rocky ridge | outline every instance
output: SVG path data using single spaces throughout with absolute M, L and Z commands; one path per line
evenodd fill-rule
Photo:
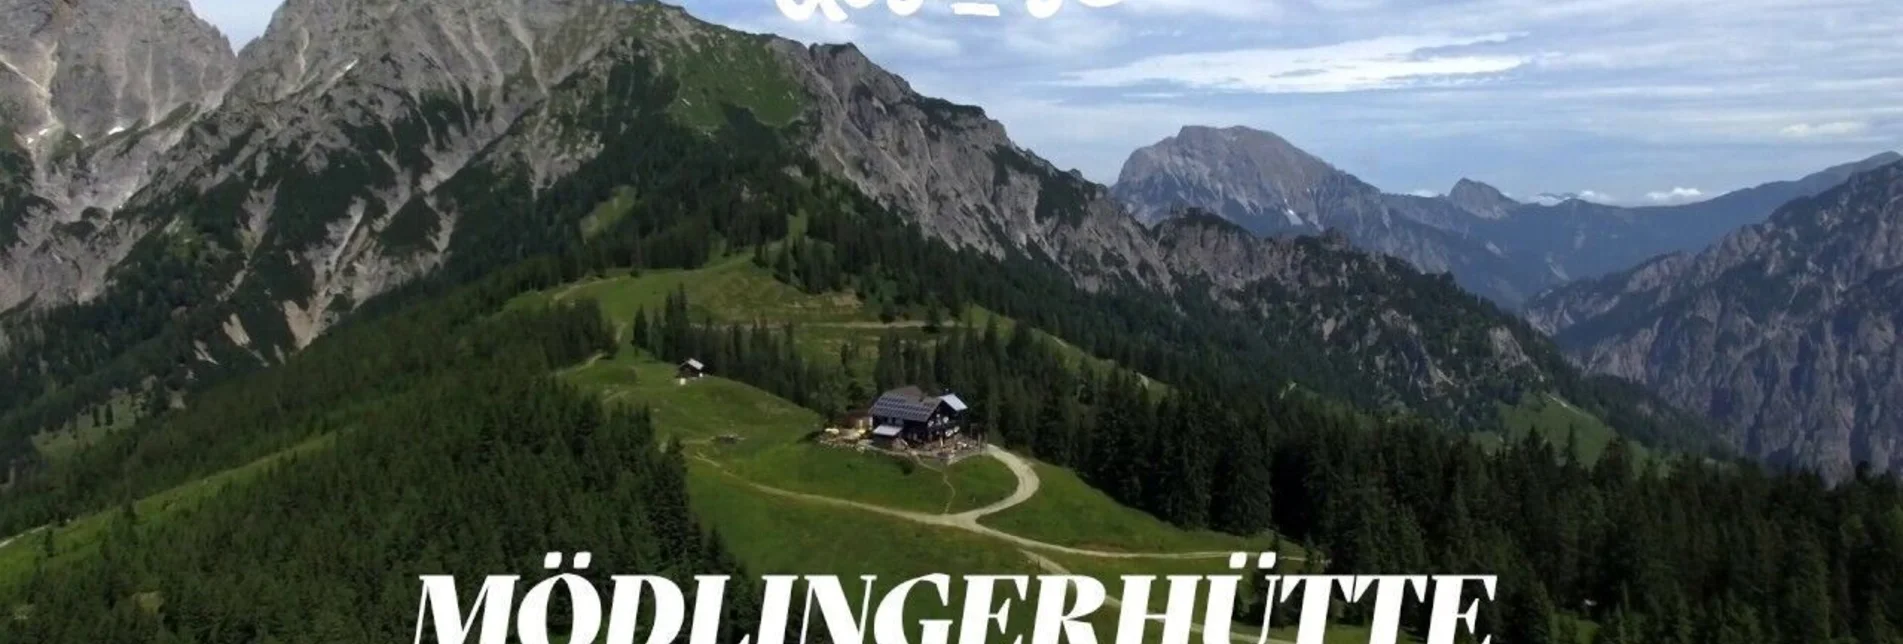
M 1734 233 L 1705 251 L 1661 257 L 1629 271 L 1559 289 L 1531 302 L 1527 317 L 1553 333 L 1575 358 L 1589 369 L 1646 383 L 1674 402 L 1721 421 L 1742 451 L 1776 462 L 1819 469 L 1840 478 L 1865 462 L 1879 470 L 1903 471 L 1903 415 L 1903 345 L 1898 342 L 1903 316 L 1903 164 L 1895 164 L 1857 175 L 1841 187 L 1787 205 L 1766 222 Z
M 507 237 L 511 217 L 529 217 L 552 202 L 566 177 L 617 148 L 621 156 L 644 153 L 627 143 L 647 86 L 677 93 L 666 112 L 682 127 L 721 128 L 720 109 L 740 107 L 793 141 L 820 167 L 916 222 L 927 235 L 993 256 L 1050 262 L 1088 290 L 1138 289 L 1193 306 L 1215 305 L 1256 319 L 1293 346 L 1312 345 L 1319 363 L 1370 383 L 1363 393 L 1375 404 L 1411 409 L 1449 400 L 1479 418 L 1528 388 L 1570 379 L 1563 364 L 1527 358 L 1551 352 L 1518 321 L 1398 262 L 1352 251 L 1340 237 L 1300 240 L 1266 239 L 1201 219 L 1148 228 L 1105 189 L 1016 145 L 982 110 L 924 97 L 851 46 L 813 46 L 739 33 L 696 20 L 676 7 L 614 0 L 427 0 L 290 0 L 269 29 L 232 64 L 231 80 L 176 125 L 178 140 L 158 151 L 125 204 L 96 211 L 113 225 L 71 230 L 74 240 L 113 247 L 74 276 L 36 276 L 0 308 L 45 310 L 64 301 L 147 308 L 155 285 L 186 314 L 216 313 L 216 323 L 197 338 L 200 361 L 242 352 L 268 363 L 303 348 L 365 301 L 450 267 L 478 230 Z M 1259 162 L 1302 178 L 1278 187 L 1280 203 L 1407 232 L 1401 239 L 1442 241 L 1447 231 L 1393 216 L 1380 192 L 1287 146 Z M 21 265 L 54 266 L 60 249 L 38 242 L 13 246 Z M 48 203 L 46 183 L 35 183 L 9 199 Z M 1442 264 L 1458 271 L 1473 260 L 1450 254 Z M 1440 216 L 1455 217 L 1459 209 L 1435 201 Z M 43 225 L 36 209 L 21 230 Z M 23 293 L 65 293 L 28 302 Z M 1353 208 L 1320 211 L 1347 199 Z M 13 157 L 42 162 L 33 151 Z
M 1404 259 L 1424 272 L 1451 273 L 1463 287 L 1506 306 L 1517 307 L 1533 295 L 1575 279 L 1595 277 L 1626 269 L 1659 254 L 1696 249 L 1739 227 L 1761 221 L 1784 202 L 1828 190 L 1857 172 L 1898 158 L 1893 152 L 1829 169 L 1796 181 L 1773 183 L 1727 194 L 1708 201 L 1669 207 L 1625 208 L 1565 197 L 1522 204 L 1487 184 L 1463 178 L 1443 197 L 1388 194 L 1269 133 L 1241 127 L 1217 129 L 1190 125 L 1176 135 L 1131 154 L 1112 192 L 1149 223 L 1190 206 L 1215 213 L 1263 237 L 1312 234 L 1339 229 L 1359 248 Z

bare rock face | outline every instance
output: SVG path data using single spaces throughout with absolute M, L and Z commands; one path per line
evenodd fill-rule
M 1451 273 L 1464 288 L 1509 307 L 1519 307 L 1528 297 L 1576 279 L 1592 278 L 1627 269 L 1657 255 L 1697 249 L 1742 226 L 1760 222 L 1781 204 L 1837 186 L 1851 175 L 1898 159 L 1892 152 L 1829 169 L 1795 181 L 1771 183 L 1731 193 L 1703 202 L 1665 207 L 1627 208 L 1569 199 L 1546 204 L 1517 202 L 1490 185 L 1463 178 L 1446 195 L 1435 197 L 1387 194 L 1270 133 L 1239 127 L 1219 129 L 1193 126 L 1131 155 L 1112 191 L 1146 222 L 1153 222 L 1190 207 L 1216 214 L 1262 236 L 1304 235 L 1339 229 L 1360 249 L 1401 258 L 1426 273 Z
M 1503 219 L 1511 215 L 1521 204 L 1510 198 L 1493 186 L 1462 178 L 1446 196 L 1448 201 L 1474 216 L 1489 220 Z
M 1344 173 L 1272 133 L 1239 127 L 1220 129 L 1190 125 L 1174 137 L 1134 152 L 1123 168 L 1118 184 L 1119 196 L 1132 203 L 1139 216 L 1154 222 L 1171 214 L 1174 209 L 1192 205 L 1214 212 L 1258 232 L 1306 226 L 1316 232 L 1337 222 L 1322 219 L 1332 193 L 1345 187 L 1353 189 Z
M 34 147 L 58 145 L 66 133 L 91 142 L 138 125 L 157 125 L 181 107 L 214 103 L 228 83 L 235 60 L 228 43 L 216 29 L 196 17 L 185 0 L 7 0 L 0 9 L 0 47 L 13 123 Z
M 0 313 L 92 301 L 138 311 L 142 334 L 183 318 L 196 345 L 267 363 L 302 349 L 363 302 L 446 269 L 469 269 L 456 258 L 506 256 L 512 217 L 569 196 L 570 174 L 649 153 L 643 143 L 729 145 L 719 130 L 695 116 L 728 108 L 774 111 L 773 125 L 818 165 L 952 246 L 1055 267 L 1088 291 L 1130 290 L 1180 306 L 1217 306 L 1245 314 L 1324 382 L 1367 382 L 1358 403 L 1495 416 L 1499 402 L 1553 382 L 1568 367 L 1526 326 L 1403 262 L 1354 250 L 1349 241 L 1382 240 L 1378 249 L 1432 269 L 1469 274 L 1493 253 L 1462 247 L 1452 228 L 1475 217 L 1441 201 L 1399 202 L 1270 135 L 1245 131 L 1185 130 L 1189 151 L 1238 142 L 1244 155 L 1214 159 L 1160 148 L 1144 158 L 1158 173 L 1218 192 L 1239 176 L 1267 182 L 1265 188 L 1219 193 L 1321 238 L 1263 238 L 1211 217 L 1173 218 L 1152 230 L 1101 187 L 1016 145 L 982 110 L 925 97 L 850 46 L 812 46 L 725 30 L 658 3 L 609 0 L 287 0 L 264 35 L 234 58 L 198 54 L 189 28 L 163 52 L 138 33 L 114 32 L 100 52 L 131 42 L 151 44 L 142 95 L 72 110 L 46 60 L 66 46 L 7 52 L 8 62 L 37 70 L 8 86 L 9 96 L 41 97 L 29 119 L 104 138 L 65 158 L 41 139 L 1 141 L 0 203 L 11 237 L 0 265 Z M 121 5 L 23 4 L 43 24 L 91 24 L 58 16 L 131 7 L 188 17 L 181 0 L 137 0 Z M 573 240 L 537 239 L 536 251 Z
M 1903 431 L 1903 354 L 1898 341 L 1903 308 L 1903 163 L 1860 174 L 1839 188 L 1787 205 L 1766 223 L 1739 231 L 1701 253 L 1666 256 L 1627 272 L 1557 290 L 1532 302 L 1528 317 L 1553 332 L 1579 362 L 1593 370 L 1640 380 L 1685 408 L 1709 414 L 1729 427 L 1731 440 L 1744 451 L 1775 462 L 1815 468 L 1840 478 L 1864 462 L 1880 470 L 1903 471 L 1903 456 L 1895 449 Z
M 0 311 L 32 299 L 42 306 L 87 299 L 102 289 L 107 271 L 125 256 L 143 229 L 107 217 L 145 184 L 157 159 L 177 143 L 188 125 L 220 101 L 236 62 L 227 42 L 216 29 L 194 16 L 185 0 L 6 0 L 0 3 L 0 138 L 0 155 L 13 157 L 7 164 L 16 198 L 0 197 Z
M 1191 126 L 1155 145 L 1135 151 L 1125 165 L 1113 193 L 1146 221 L 1157 221 L 1189 207 L 1219 215 L 1260 236 L 1313 235 L 1336 229 L 1364 250 L 1402 258 L 1424 272 L 1453 274 L 1468 289 L 1501 302 L 1514 303 L 1545 286 L 1539 275 L 1512 271 L 1503 250 L 1468 234 L 1481 217 L 1441 199 L 1389 195 L 1271 133 L 1241 127 L 1217 128 Z
M 635 8 L 604 0 L 534 2 L 293 0 L 280 9 L 268 32 L 244 50 L 238 78 L 221 108 L 170 156 L 170 170 L 152 178 L 151 199 L 130 208 L 159 220 L 180 213 L 168 196 L 197 191 L 224 194 L 237 212 L 183 209 L 200 227 L 247 230 L 242 245 L 256 264 L 281 263 L 301 277 L 296 289 L 280 285 L 274 291 L 294 346 L 307 345 L 354 302 L 361 302 L 430 272 L 442 263 L 460 213 L 435 205 L 429 195 L 506 136 L 520 119 L 543 104 L 552 89 L 606 49 L 634 21 Z M 431 235 L 395 250 L 384 235 L 407 209 Z M 248 275 L 240 272 L 230 277 L 234 290 Z
M 981 109 L 920 96 L 901 78 L 876 66 L 852 45 L 807 47 L 778 40 L 773 46 L 814 102 L 808 116 L 818 129 L 809 145 L 811 154 L 831 171 L 851 181 L 865 193 L 902 212 L 914 214 L 925 231 L 955 246 L 972 248 L 997 257 L 1011 252 L 1040 254 L 1063 263 L 1085 286 L 1096 287 L 1123 280 L 1167 288 L 1171 280 L 1143 227 L 1123 213 L 1104 188 L 1058 169 L 1010 140 L 1001 124 L 988 118 Z M 1105 265 L 1104 257 L 1118 257 L 1114 265 Z

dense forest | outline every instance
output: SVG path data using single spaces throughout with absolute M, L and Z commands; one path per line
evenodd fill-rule
M 849 345 L 838 361 L 807 361 L 793 349 L 798 328 L 724 326 L 693 318 L 685 293 L 676 293 L 662 311 L 638 316 L 636 342 L 666 357 L 708 356 L 733 376 L 826 413 L 841 412 L 861 392 L 905 384 L 956 390 L 977 409 L 976 428 L 992 440 L 1072 468 L 1118 500 L 1182 526 L 1253 535 L 1269 528 L 1328 553 L 1328 573 L 1401 574 L 1425 571 L 1484 571 L 1502 578 L 1502 596 L 1485 613 L 1503 642 L 1576 642 L 1585 636 L 1584 618 L 1598 625 L 1595 642 L 1892 642 L 1903 599 L 1896 582 L 1903 570 L 1903 492 L 1892 478 L 1861 477 L 1830 489 L 1810 474 L 1768 474 L 1753 466 L 1689 458 L 1644 461 L 1621 439 L 1592 464 L 1582 463 L 1575 445 L 1556 446 L 1536 436 L 1490 451 L 1427 419 L 1375 417 L 1306 396 L 1280 396 L 1252 380 L 1193 379 L 1163 387 L 1128 369 L 1077 368 L 1035 330 L 947 327 L 928 343 L 883 339 L 871 373 L 855 373 Z M 1195 370 L 1192 365 L 1164 365 L 1166 374 Z M 1417 611 L 1408 624 L 1425 629 Z M 1365 616 L 1349 607 L 1347 619 Z
M 604 330 L 593 307 L 505 315 L 458 339 L 444 369 L 413 365 L 374 383 L 381 393 L 330 415 L 332 445 L 283 457 L 258 481 L 233 483 L 190 508 L 147 520 L 130 503 L 113 512 L 92 556 L 45 564 L 14 588 L 0 590 L 8 606 L 26 606 L 0 632 L 0 642 L 390 642 L 414 638 L 418 574 L 459 573 L 471 594 L 480 574 L 521 574 L 540 570 L 541 554 L 550 549 L 596 553 L 588 575 L 605 588 L 613 571 L 646 571 L 686 581 L 696 574 L 742 574 L 714 536 L 703 532 L 689 511 L 682 453 L 658 447 L 651 421 L 639 411 L 604 408 L 597 399 L 548 379 L 547 370 L 603 348 Z M 757 609 L 744 577 L 726 608 L 727 642 L 753 623 Z M 275 371 L 298 372 L 327 365 L 295 361 Z M 182 437 L 191 428 L 174 424 L 154 431 Z M 47 553 L 61 549 L 48 532 L 39 537 Z M 276 401 L 254 398 L 249 407 L 269 410 Z
M 615 554 L 596 569 L 722 572 L 735 566 L 686 511 L 679 455 L 654 445 L 652 424 L 639 412 L 607 409 L 544 378 L 552 369 L 616 347 L 592 307 L 504 312 L 511 297 L 612 269 L 696 266 L 725 253 L 752 252 L 785 281 L 816 292 L 854 291 L 892 317 L 937 318 L 976 304 L 1019 321 L 1015 329 L 946 327 L 931 342 L 882 341 L 871 373 L 853 373 L 853 359 L 815 361 L 792 350 L 797 328 L 724 326 L 691 319 L 685 294 L 642 316 L 634 341 L 663 356 L 709 356 L 726 373 L 827 414 L 881 387 L 907 383 L 955 388 L 971 401 L 992 440 L 1074 469 L 1111 496 L 1176 524 L 1248 534 L 1271 528 L 1327 553 L 1331 572 L 1478 571 L 1502 576 L 1501 642 L 1566 642 L 1581 616 L 1599 624 L 1599 642 L 1891 642 L 1903 607 L 1903 494 L 1892 479 L 1861 477 L 1830 489 L 1815 478 L 1693 458 L 1642 462 L 1618 443 L 1593 465 L 1540 440 L 1485 451 L 1467 437 L 1459 415 L 1389 417 L 1352 409 L 1355 375 L 1287 386 L 1323 354 L 1263 331 L 1261 318 L 1117 288 L 1084 292 L 1045 258 L 951 249 L 793 154 L 742 111 L 713 135 L 673 126 L 664 111 L 678 90 L 632 63 L 582 113 L 608 147 L 566 180 L 539 191 L 507 172 L 462 174 L 440 196 L 476 214 L 457 230 L 459 251 L 440 274 L 368 303 L 317 343 L 270 368 L 236 347 L 215 348 L 218 370 L 195 358 L 193 340 L 242 303 L 218 303 L 208 267 L 235 269 L 229 249 L 141 249 L 169 259 L 119 276 L 114 291 L 95 304 L 41 315 L 23 328 L 0 376 L 0 461 L 26 453 L 28 436 L 127 392 L 158 392 L 138 423 L 28 477 L 0 496 L 0 536 L 120 507 L 95 551 L 51 560 L 22 584 L 0 588 L 0 607 L 27 607 L 0 631 L 0 641 L 397 641 L 412 622 L 416 571 L 528 569 L 550 542 Z M 252 482 L 235 482 L 162 519 L 142 517 L 133 501 L 249 463 L 275 458 Z M 590 237 L 578 223 L 620 190 L 637 196 L 632 214 Z M 1121 366 L 1079 369 L 1033 328 Z M 1556 383 L 1585 405 L 1618 398 L 1616 384 Z M 1609 418 L 1641 438 L 1672 436 L 1654 420 Z M 327 450 L 297 451 L 311 440 L 335 441 Z

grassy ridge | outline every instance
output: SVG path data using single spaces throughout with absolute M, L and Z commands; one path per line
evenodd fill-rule
M 1209 531 L 1186 531 L 1142 512 L 1120 504 L 1102 492 L 1090 486 L 1070 470 L 1043 463 L 1035 463 L 1041 482 L 1040 492 L 1025 503 L 983 519 L 982 524 L 1007 532 L 1062 545 L 1082 548 L 1133 552 L 1254 551 L 1273 550 L 1277 544 L 1273 537 L 1249 538 Z M 1287 553 L 1295 554 L 1300 551 L 1292 544 L 1282 544 Z
M 817 415 L 748 385 L 714 377 L 682 385 L 673 380 L 673 368 L 630 348 L 563 374 L 570 382 L 598 391 L 606 400 L 651 408 L 659 435 L 682 441 L 689 453 L 689 477 L 695 508 L 753 573 L 824 573 L 845 576 L 849 595 L 857 597 L 856 575 L 879 575 L 884 589 L 894 580 L 924 574 L 1032 574 L 1052 572 L 1040 564 L 1040 556 L 1076 573 L 1096 576 L 1116 588 L 1116 577 L 1128 574 L 1211 574 L 1225 571 L 1225 559 L 1115 558 L 1037 551 L 1001 538 L 777 494 L 758 486 L 928 514 L 956 513 L 996 502 L 1016 489 L 1016 478 L 996 460 L 977 457 L 941 471 L 919 465 L 903 467 L 890 457 L 817 446 L 805 440 L 822 424 Z M 626 329 L 638 310 L 657 311 L 675 289 L 687 291 L 695 314 L 716 321 L 798 325 L 796 345 L 813 357 L 836 356 L 839 344 L 857 342 L 870 361 L 882 333 L 927 334 L 915 324 L 880 322 L 866 305 L 850 294 L 812 295 L 779 282 L 742 256 L 701 269 L 614 275 L 526 296 L 519 305 L 594 298 L 615 326 Z M 1058 546 L 1113 552 L 1166 554 L 1282 550 L 1285 557 L 1301 558 L 1301 549 L 1270 536 L 1249 538 L 1206 531 L 1187 531 L 1120 504 L 1061 467 L 1034 462 L 1041 487 L 1027 502 L 979 520 L 984 527 Z M 1016 327 L 1013 321 L 976 308 L 963 316 L 962 324 L 997 323 L 1004 331 Z M 911 598 L 913 617 L 953 617 L 929 598 Z M 1066 345 L 1076 367 L 1101 367 L 1109 364 Z M 1365 640 L 1365 632 L 1345 627 L 1329 634 L 1329 642 Z M 1101 629 L 1113 629 L 1117 612 L 1105 608 L 1092 621 Z M 1029 611 L 1017 611 L 1011 620 L 1014 633 L 1028 628 Z
M 694 316 L 725 323 L 794 325 L 798 328 L 797 345 L 808 359 L 836 359 L 842 347 L 853 342 L 862 348 L 854 368 L 862 373 L 870 370 L 880 338 L 890 333 L 904 340 L 923 340 L 932 336 L 923 320 L 882 320 L 874 308 L 853 293 L 811 294 L 779 281 L 744 255 L 735 255 L 695 270 L 650 270 L 639 274 L 617 273 L 522 297 L 510 305 L 518 308 L 593 298 L 624 336 L 638 311 L 659 312 L 669 294 L 680 288 L 688 294 Z M 1017 321 L 974 306 L 942 324 L 978 328 L 995 323 L 1002 333 L 1016 329 Z M 1035 331 L 1075 367 L 1109 368 L 1116 365 L 1042 331 Z
M 235 485 L 245 485 L 270 470 L 272 466 L 297 456 L 327 449 L 334 443 L 335 434 L 327 434 L 236 468 L 217 473 L 144 498 L 123 508 L 96 512 L 56 526 L 44 527 L 8 538 L 0 538 L 0 591 L 10 591 L 15 585 L 24 583 L 39 566 L 53 567 L 97 554 L 104 532 L 116 517 L 129 509 L 143 523 L 168 520 L 188 515 L 199 503 Z M 51 550 L 47 547 L 50 531 Z
M 1500 404 L 1499 408 L 1503 423 L 1507 430 L 1507 436 L 1489 433 L 1478 438 L 1490 445 L 1497 445 L 1506 440 L 1521 440 L 1531 432 L 1536 432 L 1558 450 L 1566 450 L 1570 442 L 1577 451 L 1576 457 L 1586 464 L 1596 463 L 1612 443 L 1620 437 L 1619 433 L 1600 419 L 1551 394 L 1528 395 L 1517 405 Z M 1628 441 L 1627 445 L 1634 457 L 1641 462 L 1652 460 L 1653 454 L 1643 446 Z
M 823 425 L 819 415 L 749 386 L 715 377 L 680 385 L 673 378 L 675 367 L 645 358 L 630 348 L 614 358 L 599 360 L 564 374 L 570 382 L 600 392 L 608 402 L 650 407 L 660 437 L 680 441 L 698 464 L 753 482 L 785 490 L 838 498 L 907 510 L 934 513 L 972 509 L 1001 500 L 1013 491 L 1016 480 L 1004 466 L 990 459 L 971 459 L 947 468 L 913 463 L 909 468 L 893 457 L 856 453 L 815 444 L 807 439 Z

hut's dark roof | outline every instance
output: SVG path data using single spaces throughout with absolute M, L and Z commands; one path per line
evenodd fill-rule
M 870 408 L 867 413 L 876 418 L 886 418 L 917 422 L 923 422 L 929 420 L 932 414 L 942 406 L 948 406 L 954 411 L 961 412 L 966 410 L 966 405 L 957 396 L 950 394 L 934 397 L 926 396 L 922 390 L 914 385 L 886 391 Z

